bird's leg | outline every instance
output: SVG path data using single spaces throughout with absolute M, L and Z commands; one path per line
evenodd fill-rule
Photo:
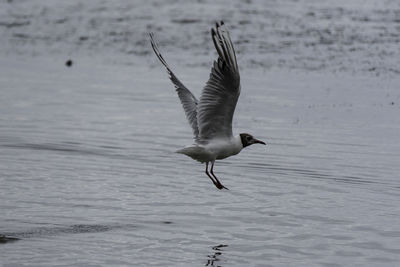
M 211 169 L 210 170 L 211 174 L 214 178 L 218 184 L 217 188 L 218 187 L 220 189 L 224 188 L 228 190 L 229 190 L 229 189 L 222 185 L 222 184 L 215 175 L 213 171 L 214 165 L 214 160 L 211 165 Z
M 216 187 L 221 190 L 223 188 L 225 188 L 219 183 L 218 179 L 217 181 L 214 180 L 212 176 L 211 177 L 208 171 L 208 162 L 206 162 L 206 168 L 205 172 L 207 175 L 211 180 Z

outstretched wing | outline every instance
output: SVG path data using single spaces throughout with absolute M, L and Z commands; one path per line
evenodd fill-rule
M 211 72 L 210 77 L 203 90 L 197 110 L 197 121 L 199 128 L 199 140 L 205 142 L 217 138 L 228 139 L 232 137 L 232 120 L 234 112 L 240 93 L 240 77 L 235 53 L 231 39 L 228 32 L 223 25 L 222 20 L 221 23 L 217 23 L 215 29 L 211 29 L 212 38 L 219 57 L 214 63 Z
M 171 70 L 163 57 L 159 51 L 157 44 L 154 39 L 154 33 L 149 33 L 150 37 L 150 41 L 153 49 L 158 58 L 161 62 L 166 68 L 169 75 L 170 80 L 171 80 L 175 87 L 183 107 L 184 111 L 189 122 L 192 128 L 195 140 L 197 140 L 199 134 L 199 130 L 197 122 L 197 109 L 198 101 L 195 97 L 180 81 Z

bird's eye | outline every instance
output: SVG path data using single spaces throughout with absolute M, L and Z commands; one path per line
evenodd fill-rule
M 249 141 L 253 140 L 252 139 L 252 137 L 251 136 L 247 136 L 246 140 Z

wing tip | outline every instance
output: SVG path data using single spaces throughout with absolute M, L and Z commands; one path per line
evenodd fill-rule
M 213 38 L 216 34 L 216 30 L 213 28 L 211 28 L 211 34 Z
M 238 72 L 237 62 L 236 55 L 232 42 L 230 38 L 229 31 L 226 29 L 225 22 L 222 20 L 215 22 L 215 28 L 211 28 L 211 33 L 212 39 L 214 43 L 215 49 L 217 50 L 219 57 L 224 63 L 233 69 L 231 70 Z M 223 26 L 225 28 L 220 28 Z

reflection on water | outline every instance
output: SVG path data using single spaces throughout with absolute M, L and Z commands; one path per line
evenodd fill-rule
M 224 248 L 229 246 L 221 244 L 213 247 L 212 246 L 213 254 L 207 255 L 207 262 L 205 266 L 211 266 L 222 267 L 221 263 L 220 262 L 223 249 Z

